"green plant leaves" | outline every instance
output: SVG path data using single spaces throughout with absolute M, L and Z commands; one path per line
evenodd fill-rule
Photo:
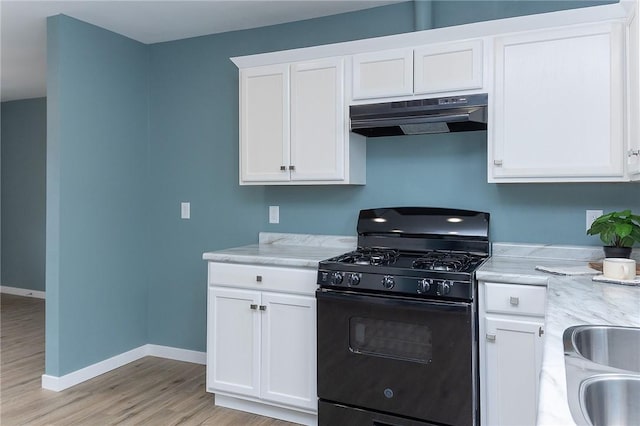
M 640 216 L 632 214 L 631 210 L 623 210 L 625 211 L 607 213 L 597 218 L 587 232 L 588 235 L 599 235 L 602 242 L 606 245 L 621 247 L 631 247 L 635 243 L 640 241 Z

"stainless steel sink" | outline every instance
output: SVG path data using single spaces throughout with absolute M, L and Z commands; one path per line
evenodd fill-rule
M 594 363 L 623 370 L 640 373 L 640 328 L 605 326 L 578 326 L 567 329 L 571 341 L 569 349 L 573 348 L 578 355 Z M 565 353 L 567 349 L 565 344 Z
M 640 328 L 611 326 L 585 325 L 567 328 L 563 334 L 568 402 L 572 416 L 578 425 L 601 426 L 611 426 L 640 425 Z
M 591 424 L 595 426 L 608 425 L 640 425 L 640 376 L 610 375 L 592 377 L 584 381 L 581 387 L 581 404 L 584 417 Z

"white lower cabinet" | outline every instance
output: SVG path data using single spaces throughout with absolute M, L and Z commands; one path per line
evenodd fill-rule
M 316 369 L 316 302 L 313 294 L 295 294 L 255 289 L 265 285 L 270 290 L 277 287 L 278 279 L 282 279 L 287 288 L 287 268 L 266 267 L 220 264 L 220 274 L 216 274 L 218 264 L 211 262 L 209 268 L 207 350 L 207 391 L 215 393 L 216 404 L 304 424 L 315 424 L 317 408 Z M 302 275 L 307 283 L 301 283 L 301 288 L 315 289 L 315 271 L 310 270 Z M 249 274 L 256 272 L 254 282 L 246 282 L 248 268 Z M 301 270 L 292 270 L 292 279 L 300 278 Z M 238 273 L 235 281 L 233 272 L 236 268 Z
M 487 425 L 518 425 L 523 426 L 536 424 L 539 379 L 541 368 L 544 331 L 544 313 L 546 288 L 542 286 L 481 282 L 479 287 L 480 343 L 481 423 Z
M 260 293 L 255 291 L 209 287 L 209 327 L 208 332 L 211 336 L 211 346 L 207 353 L 209 372 L 208 387 L 215 390 L 233 392 L 249 396 L 259 397 L 260 393 L 259 381 L 260 357 L 260 317 L 255 310 L 260 306 L 261 297 Z
M 316 370 L 316 300 L 312 297 L 270 293 L 264 292 L 262 296 L 262 306 L 266 308 L 261 319 L 261 355 L 260 394 L 263 399 L 313 410 L 317 409 Z

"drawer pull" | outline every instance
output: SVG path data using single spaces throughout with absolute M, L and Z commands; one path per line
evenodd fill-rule
M 539 331 L 538 333 L 540 338 L 544 333 L 544 331 L 542 327 L 539 327 Z
M 286 171 L 286 166 L 282 165 L 281 167 L 280 165 L 280 170 L 282 171 Z
M 267 307 L 266 305 L 260 305 L 259 308 L 259 310 L 264 311 L 266 311 Z
M 519 297 L 510 296 L 510 304 L 513 306 L 518 306 L 519 304 Z
M 496 338 L 496 335 L 494 334 L 486 334 L 486 337 L 487 341 L 494 342 L 495 342 Z
M 263 277 L 261 275 L 257 275 L 256 278 L 256 282 L 262 282 Z
M 251 304 L 250 307 L 250 309 L 255 310 L 259 309 L 258 308 L 258 305 L 256 304 Z
M 290 171 L 295 171 L 295 165 L 290 165 L 289 168 Z

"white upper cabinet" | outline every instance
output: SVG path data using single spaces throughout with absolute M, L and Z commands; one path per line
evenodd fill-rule
M 309 63 L 295 64 L 291 66 L 291 141 L 291 179 L 308 181 L 343 180 L 345 175 L 344 151 L 345 133 L 344 86 L 344 60 L 340 58 Z
M 440 44 L 425 46 L 415 49 L 414 54 L 414 93 L 421 94 L 483 88 L 483 43 L 481 39 L 467 42 Z
M 240 162 L 241 182 L 278 181 L 288 181 L 290 176 L 280 168 L 289 165 L 290 154 L 289 149 L 290 140 L 289 123 L 290 118 L 289 89 L 289 65 L 274 65 L 240 70 Z
M 433 93 L 440 93 L 483 88 L 483 40 L 473 40 L 468 42 L 440 43 L 412 48 L 365 53 L 353 55 L 353 100 L 408 96 Z
M 640 56 L 639 3 L 627 0 L 608 5 L 581 8 L 318 46 L 231 58 L 240 70 L 240 185 L 364 184 L 366 179 L 366 138 L 349 131 L 349 105 L 484 93 L 488 95 L 487 157 L 488 181 L 494 183 L 529 182 L 611 182 L 640 180 Z
M 497 37 L 495 44 L 495 83 L 493 101 L 489 119 L 489 182 L 595 181 L 625 180 L 625 95 L 624 31 L 621 24 L 609 23 L 563 28 Z
M 247 68 L 240 71 L 240 184 L 363 184 L 365 179 L 365 153 L 364 138 L 349 133 L 347 122 L 348 113 L 345 101 L 344 58 L 338 57 L 306 62 Z
M 353 56 L 353 99 L 365 99 L 412 95 L 413 91 L 413 49 L 402 49 L 400 50 L 391 50 L 358 54 Z

